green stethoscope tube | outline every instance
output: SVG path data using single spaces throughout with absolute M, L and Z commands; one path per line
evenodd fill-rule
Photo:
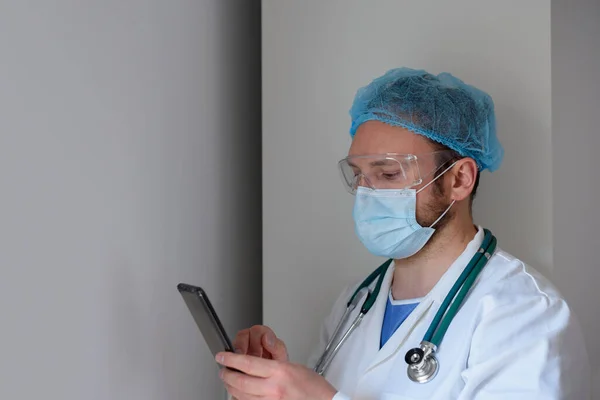
M 427 333 L 431 333 L 432 337 L 426 335 L 423 340 L 431 343 L 438 347 L 439 347 L 444 336 L 452 320 L 456 315 L 464 299 L 472 287 L 477 277 L 495 250 L 497 242 L 497 239 L 490 234 L 491 238 L 489 244 L 485 247 L 482 245 L 481 249 L 484 249 L 484 252 L 478 252 L 479 257 L 468 275 L 464 281 L 461 288 L 457 281 L 454 286 L 460 287 L 460 291 L 448 309 L 448 310 L 443 319 L 437 328 L 437 330 L 432 330 L 436 325 L 432 324 Z M 448 308 L 442 305 L 438 311 L 438 315 L 441 315 L 443 309 Z M 449 296 L 444 301 L 445 304 Z
M 364 281 L 355 292 L 351 298 L 348 306 L 361 289 L 366 288 L 376 279 L 374 278 L 379 278 L 375 287 L 373 291 L 369 291 L 369 293 L 366 299 L 361 308 L 361 313 L 365 314 L 371 309 L 375 302 L 380 291 L 383 281 L 383 279 L 388 268 L 393 260 L 389 259 L 380 266 Z
M 471 288 L 475 279 L 488 260 L 484 254 L 487 253 L 492 254 L 495 248 L 496 239 L 489 230 L 484 230 L 485 234 L 484 238 L 479 250 L 470 261 L 450 290 L 439 309 L 423 339 L 423 341 L 429 342 L 438 347 L 451 321 L 456 314 L 466 294 Z M 455 296 L 462 287 L 462 289 L 458 297 Z M 493 243 L 493 247 L 490 252 L 488 249 Z M 437 331 L 442 333 L 434 336 Z M 453 307 L 448 309 L 451 302 Z

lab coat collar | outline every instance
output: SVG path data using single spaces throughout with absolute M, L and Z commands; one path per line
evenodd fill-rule
M 383 321 L 388 295 L 390 289 L 394 271 L 393 263 L 387 270 L 376 300 L 371 310 L 366 314 L 361 327 L 365 332 L 363 336 L 366 338 L 363 349 L 363 356 L 359 359 L 363 360 L 361 364 L 361 370 L 366 371 L 375 361 L 376 363 L 380 352 L 380 338 Z

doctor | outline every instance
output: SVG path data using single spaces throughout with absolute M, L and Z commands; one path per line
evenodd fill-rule
M 319 344 L 307 367 L 289 362 L 285 345 L 267 326 L 256 326 L 238 333 L 234 344 L 240 354 L 219 353 L 216 361 L 245 373 L 222 369 L 221 376 L 230 395 L 240 400 L 262 399 L 267 400 L 399 400 L 420 399 L 501 400 L 520 399 L 585 400 L 590 398 L 590 378 L 588 362 L 580 329 L 564 299 L 547 280 L 526 264 L 497 247 L 476 279 L 449 326 L 435 354 L 440 366 L 437 374 L 426 384 L 408 379 L 405 353 L 419 345 L 445 298 L 484 240 L 484 230 L 473 222 L 472 205 L 482 170 L 496 171 L 504 153 L 496 135 L 493 101 L 487 94 L 448 74 L 433 75 L 424 71 L 399 68 L 388 72 L 357 92 L 351 111 L 353 140 L 347 157 L 339 163 L 343 184 L 356 197 L 353 215 L 357 236 L 371 253 L 394 260 L 383 276 L 381 288 L 371 309 L 341 347 L 322 376 L 312 371 L 346 310 L 346 306 L 359 283 L 351 285 L 339 296 L 323 326 Z M 361 309 L 362 299 L 343 328 L 347 329 Z

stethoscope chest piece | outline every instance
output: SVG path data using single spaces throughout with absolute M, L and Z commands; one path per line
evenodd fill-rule
M 408 351 L 405 357 L 405 360 L 408 365 L 407 370 L 407 374 L 410 380 L 417 383 L 426 383 L 432 380 L 436 375 L 439 369 L 439 364 L 437 359 L 434 354 L 436 350 L 436 346 L 431 343 L 423 341 L 419 348 L 414 348 Z

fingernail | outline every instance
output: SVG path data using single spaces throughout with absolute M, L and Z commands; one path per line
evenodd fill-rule
M 223 379 L 224 371 L 222 368 L 219 372 L 219 378 L 222 379 Z
M 216 355 L 216 361 L 219 363 L 223 363 L 224 359 L 224 355 L 223 355 L 219 353 L 219 354 Z
M 274 347 L 275 345 L 275 339 L 273 335 L 272 334 L 268 334 L 267 337 L 267 343 L 270 347 Z

